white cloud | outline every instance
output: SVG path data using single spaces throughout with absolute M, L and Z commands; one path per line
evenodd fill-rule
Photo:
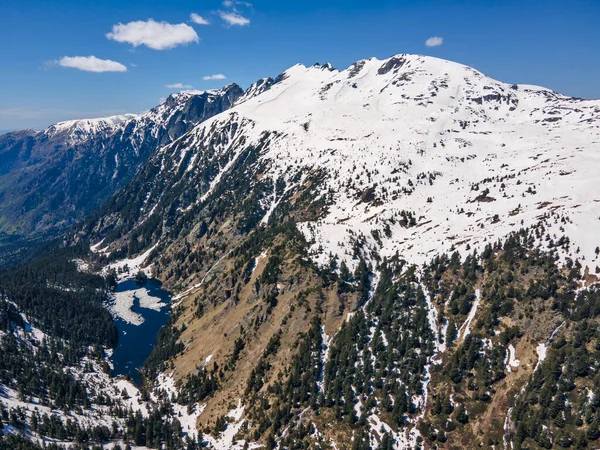
M 72 57 L 66 56 L 55 62 L 59 65 L 63 67 L 79 69 L 79 70 L 93 72 L 123 72 L 127 71 L 126 66 L 118 62 L 100 59 L 94 56 L 76 56 Z
M 210 23 L 208 20 L 201 16 L 195 13 L 191 13 L 190 16 L 190 20 L 194 23 L 200 25 L 209 25 Z
M 203 80 L 207 81 L 212 80 L 222 80 L 226 79 L 226 76 L 222 74 L 215 74 L 213 75 L 205 76 L 204 75 Z
M 222 5 L 227 8 L 232 8 L 232 6 L 235 10 L 235 6 L 243 6 L 248 8 L 252 8 L 253 7 L 252 3 L 244 1 L 236 0 L 234 1 L 230 0 L 226 0 L 222 2 Z
M 443 38 L 441 37 L 433 36 L 435 37 L 431 37 L 425 41 L 425 45 L 428 47 L 434 47 L 439 46 L 443 44 Z
M 250 20 L 247 18 L 235 12 L 231 12 L 219 11 L 219 14 L 222 20 L 226 22 L 227 25 L 232 26 L 245 26 L 250 24 Z
M 191 85 L 179 83 L 173 83 L 175 84 L 170 84 L 166 85 L 167 88 L 172 89 L 186 89 L 193 88 L 193 86 Z
M 113 26 L 111 32 L 106 34 L 106 38 L 121 42 L 129 43 L 135 47 L 143 45 L 156 50 L 164 50 L 173 48 L 177 46 L 197 42 L 200 40 L 194 29 L 190 26 L 184 23 L 176 24 L 171 24 L 163 21 L 159 22 L 150 19 L 146 21 L 135 21 L 124 24 L 120 23 Z

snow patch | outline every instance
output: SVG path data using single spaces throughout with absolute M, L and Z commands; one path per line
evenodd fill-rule
M 538 369 L 541 363 L 546 359 L 547 353 L 547 348 L 546 344 L 540 342 L 536 348 L 536 352 L 538 356 L 538 361 L 535 367 L 534 372 Z
M 151 295 L 149 290 L 143 286 L 138 289 L 113 293 L 113 302 L 108 305 L 109 311 L 115 316 L 130 324 L 138 326 L 145 322 L 142 315 L 133 311 L 132 309 L 135 300 L 139 300 L 139 307 L 156 311 L 159 311 L 163 308 L 169 306 L 158 297 Z
M 509 354 L 508 355 L 508 365 L 506 366 L 508 371 L 511 372 L 513 371 L 511 370 L 516 368 L 520 365 L 520 361 L 516 358 L 516 351 L 515 347 L 511 344 L 509 344 L 508 349 Z
M 103 269 L 103 273 L 105 274 L 112 270 L 117 271 L 117 280 L 129 279 L 133 278 L 137 273 L 139 271 L 143 271 L 148 277 L 152 277 L 151 269 L 152 265 L 143 266 L 151 253 L 157 247 L 158 243 L 157 243 L 140 255 L 134 258 L 123 259 L 110 264 Z

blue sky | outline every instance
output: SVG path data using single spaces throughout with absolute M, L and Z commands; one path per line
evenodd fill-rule
M 252 5 L 239 1 L 62 0 L 0 0 L 0 130 L 23 128 L 39 129 L 56 121 L 74 118 L 99 116 L 147 110 L 176 89 L 166 87 L 179 83 L 199 89 L 217 88 L 232 81 L 246 87 L 257 79 L 278 74 L 295 63 L 331 62 L 335 67 L 344 68 L 357 60 L 372 56 L 383 58 L 399 53 L 426 54 L 465 63 L 501 81 L 542 85 L 568 95 L 600 99 L 600 0 L 475 0 L 469 1 L 415 0 L 411 1 L 355 0 L 252 1 Z M 431 37 L 443 37 L 442 45 L 430 47 L 424 43 Z M 190 18 L 191 12 L 201 16 L 209 25 L 194 23 Z M 92 72 L 60 65 L 91 69 L 119 71 Z M 203 77 L 223 74 L 225 79 L 204 80 Z M 73 60 L 77 56 L 95 56 L 97 60 Z

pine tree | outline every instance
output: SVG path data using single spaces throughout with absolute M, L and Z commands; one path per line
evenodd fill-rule
M 463 403 L 460 403 L 456 409 L 455 417 L 458 422 L 462 424 L 464 424 L 468 423 L 469 419 L 465 407 Z
M 587 430 L 587 437 L 588 441 L 593 441 L 597 440 L 600 436 L 600 429 L 597 421 L 595 419 L 590 425 Z
M 446 334 L 446 343 L 448 347 L 452 346 L 457 336 L 457 329 L 455 324 L 454 321 L 453 321 L 449 319 L 449 321 Z

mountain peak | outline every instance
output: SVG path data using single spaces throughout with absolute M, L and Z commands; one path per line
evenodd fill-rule
M 319 171 L 328 174 L 317 198 L 334 196 L 316 230 L 308 224 L 299 226 L 314 245 L 315 256 L 323 265 L 329 253 L 341 256 L 351 243 L 356 230 L 370 230 L 377 216 L 379 223 L 391 222 L 403 209 L 415 211 L 417 223 L 430 220 L 441 229 L 442 244 L 434 236 L 401 229 L 381 251 L 388 257 L 397 251 L 411 261 L 422 263 L 438 250 L 448 250 L 460 241 L 462 247 L 481 247 L 489 236 L 504 237 L 517 223 L 509 224 L 509 219 L 492 222 L 482 229 L 477 224 L 498 211 L 506 216 L 519 206 L 533 212 L 541 198 L 521 191 L 521 183 L 539 184 L 529 175 L 522 175 L 518 185 L 516 174 L 534 173 L 530 163 L 546 153 L 552 162 L 543 164 L 553 180 L 568 181 L 561 173 L 587 172 L 588 168 L 582 159 L 572 164 L 556 158 L 566 148 L 598 140 L 598 130 L 592 125 L 600 120 L 600 102 L 576 102 L 547 90 L 535 90 L 496 81 L 465 65 L 427 56 L 399 54 L 383 60 L 371 58 L 358 61 L 343 71 L 323 70 L 322 66 L 294 65 L 272 82 L 265 78 L 255 85 L 230 109 L 199 125 L 175 144 L 159 150 L 157 166 L 177 168 L 188 163 L 184 173 L 201 173 L 200 163 L 211 165 L 202 155 L 217 148 L 224 162 L 210 176 L 209 190 L 199 189 L 197 198 L 181 206 L 184 211 L 203 201 L 228 174 L 237 156 L 249 145 L 264 149 L 260 156 L 266 180 L 297 188 L 308 173 Z M 514 180 L 500 182 L 507 187 L 491 195 L 496 203 L 489 208 L 470 191 L 487 179 L 507 178 Z M 549 201 L 560 203 L 562 208 L 572 208 L 571 203 L 557 200 L 564 187 L 548 189 Z M 267 222 L 279 203 L 277 199 L 272 204 L 265 200 L 263 224 Z M 380 205 L 362 206 L 362 197 L 380 199 Z M 526 214 L 522 224 L 534 223 L 536 214 Z M 581 228 L 590 228 L 586 216 L 579 216 Z M 197 181 L 192 186 L 207 185 L 207 180 Z M 460 212 L 466 210 L 471 214 L 467 220 Z M 578 196 L 590 201 L 589 192 Z M 376 215 L 365 217 L 364 208 Z M 330 249 L 326 252 L 317 252 L 319 246 Z M 345 262 L 351 267 L 356 262 L 350 259 Z
M 44 135 L 50 138 L 54 137 L 59 134 L 63 134 L 67 133 L 72 135 L 73 139 L 85 139 L 90 135 L 109 131 L 126 121 L 136 118 L 138 114 L 123 114 L 99 118 L 87 119 L 79 119 L 60 122 L 52 125 L 43 131 Z

